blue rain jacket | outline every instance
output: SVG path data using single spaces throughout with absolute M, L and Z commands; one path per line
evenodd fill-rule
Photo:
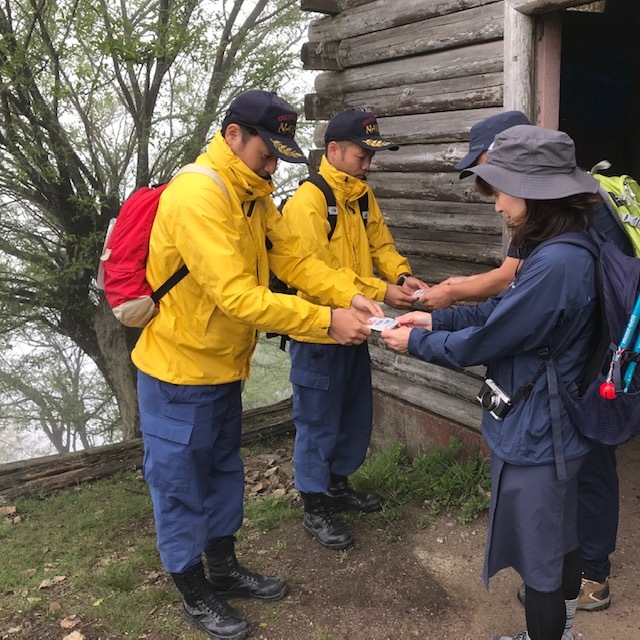
M 547 345 L 553 353 L 559 375 L 566 384 L 580 380 L 596 338 L 597 318 L 595 264 L 590 254 L 583 248 L 567 244 L 554 244 L 543 248 L 526 260 L 508 289 L 482 304 L 436 311 L 432 314 L 434 330 L 414 329 L 410 332 L 409 352 L 430 362 L 451 367 L 463 367 L 481 364 L 487 364 L 487 377 L 492 379 L 511 397 L 534 377 L 544 363 L 537 349 Z M 483 412 L 482 432 L 491 450 L 508 463 L 524 465 L 553 463 L 554 458 L 547 378 L 544 371 L 527 398 L 520 398 L 502 422 L 493 418 L 487 410 Z M 563 406 L 561 420 L 564 458 L 568 460 L 584 455 L 589 449 L 589 444 L 574 427 Z

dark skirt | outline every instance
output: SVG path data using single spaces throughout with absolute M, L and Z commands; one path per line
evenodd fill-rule
M 526 585 L 538 591 L 550 592 L 561 587 L 564 555 L 578 548 L 576 519 L 577 515 L 577 474 L 584 457 L 567 461 L 567 479 L 563 482 L 558 480 L 555 464 L 522 466 L 509 464 L 493 454 L 491 458 L 492 483 L 488 533 L 483 578 L 487 587 L 490 578 L 503 568 L 512 567 L 519 573 Z

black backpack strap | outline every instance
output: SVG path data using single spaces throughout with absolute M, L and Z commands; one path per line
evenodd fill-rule
M 156 290 L 150 296 L 152 300 L 156 303 L 170 290 L 189 273 L 188 267 L 184 265 L 171 276 Z
M 323 193 L 327 205 L 328 219 L 330 226 L 330 230 L 328 234 L 328 240 L 331 240 L 337 224 L 337 217 L 338 213 L 335 195 L 326 180 L 319 173 L 315 173 L 310 175 L 307 181 L 317 187 Z
M 365 229 L 367 228 L 367 226 L 369 215 L 369 195 L 367 190 L 358 200 L 358 204 Z

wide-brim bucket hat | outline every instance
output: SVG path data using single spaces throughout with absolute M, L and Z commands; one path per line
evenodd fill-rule
M 486 160 L 483 164 L 464 170 L 463 176 L 474 174 L 480 177 L 494 188 L 506 194 L 523 199 L 540 200 L 553 200 L 583 193 L 597 193 L 600 184 L 593 176 L 578 167 L 576 163 L 574 142 L 566 133 L 531 125 L 517 125 L 498 134 L 488 150 Z

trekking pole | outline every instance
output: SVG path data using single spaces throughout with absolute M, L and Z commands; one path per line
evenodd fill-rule
M 617 393 L 613 381 L 613 377 L 614 369 L 631 342 L 640 321 L 640 294 L 637 299 L 618 347 L 612 358 L 608 374 L 605 381 L 600 387 L 600 393 L 601 397 L 611 400 L 615 398 Z M 634 364 L 629 379 L 630 380 L 634 373 L 636 362 L 631 362 L 627 369 L 627 375 L 625 375 L 625 384 L 627 380 L 628 370 Z
M 626 393 L 629 391 L 631 384 L 638 362 L 637 358 L 640 356 L 640 332 L 639 330 L 635 343 L 631 352 L 636 359 L 630 361 L 627 366 L 627 369 L 624 376 L 624 385 L 623 392 Z

